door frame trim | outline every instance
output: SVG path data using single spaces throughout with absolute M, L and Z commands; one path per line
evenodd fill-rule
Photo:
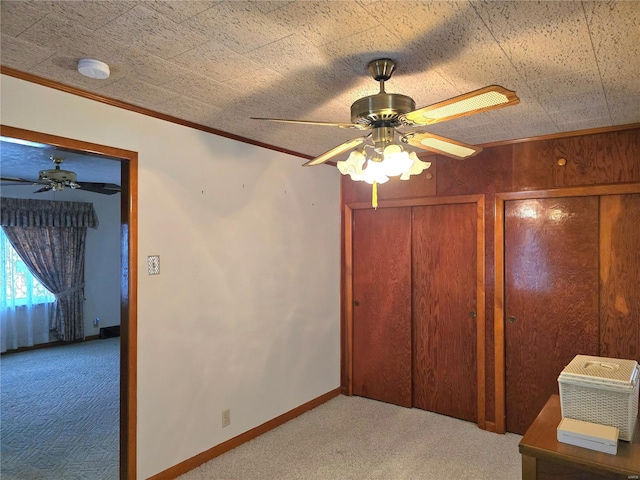
M 121 202 L 120 229 L 121 245 L 120 296 L 121 328 L 120 369 L 120 479 L 124 480 L 136 478 L 137 399 L 137 280 L 138 270 L 137 266 L 138 214 L 138 152 L 37 132 L 15 127 L 0 125 L 0 135 L 54 146 L 67 149 L 117 158 L 121 164 Z
M 597 196 L 640 193 L 640 183 L 630 183 L 626 184 L 585 186 L 501 193 L 496 193 L 495 198 L 494 247 L 495 288 L 494 307 L 494 351 L 495 419 L 495 433 L 506 433 L 506 397 L 505 336 L 504 319 L 505 311 L 505 285 L 504 278 L 505 274 L 504 261 L 505 248 L 504 241 L 505 232 L 504 223 L 505 202 L 512 200 L 553 198 L 564 197 Z
M 475 203 L 477 215 L 476 262 L 476 306 L 477 310 L 476 325 L 476 359 L 477 381 L 477 423 L 480 428 L 486 429 L 486 377 L 485 360 L 486 356 L 485 347 L 485 256 L 485 195 L 481 194 L 441 197 L 428 197 L 388 200 L 380 200 L 378 208 L 409 207 L 471 203 Z M 353 396 L 353 210 L 373 208 L 369 202 L 353 202 L 344 204 L 343 217 L 343 252 L 342 281 L 343 289 L 341 297 L 341 363 L 342 393 L 349 396 Z

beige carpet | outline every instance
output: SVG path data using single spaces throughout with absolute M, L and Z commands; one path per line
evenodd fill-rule
M 480 430 L 475 424 L 416 409 L 408 409 L 358 397 L 339 396 L 311 411 L 179 477 L 180 480 L 229 480 L 346 479 L 361 480 L 368 479 L 393 480 L 414 479 L 437 480 L 462 479 L 513 480 L 520 479 L 520 457 L 517 446 L 522 436 L 512 434 L 500 435 Z

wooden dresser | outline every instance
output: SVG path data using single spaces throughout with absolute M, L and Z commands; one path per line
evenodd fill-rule
M 567 444 L 558 442 L 556 429 L 561 420 L 560 400 L 558 395 L 552 395 L 538 416 L 529 428 L 519 444 L 519 450 L 522 456 L 522 480 L 589 480 L 612 479 L 621 480 L 640 479 L 640 422 L 637 423 L 633 442 L 619 441 L 617 455 L 612 455 Z

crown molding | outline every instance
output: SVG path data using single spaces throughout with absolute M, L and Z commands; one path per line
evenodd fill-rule
M 223 137 L 286 154 L 306 159 L 312 159 L 312 156 L 264 143 L 195 123 L 122 101 L 87 91 L 28 73 L 8 67 L 0 65 L 0 74 L 6 75 L 43 86 L 61 91 L 137 113 L 198 130 L 215 135 Z
M 602 127 L 565 132 L 529 137 L 524 138 L 493 142 L 482 144 L 479 146 L 485 148 L 524 143 L 540 141 L 566 138 L 614 132 L 619 131 L 636 129 L 640 128 L 640 123 L 633 123 L 630 124 Z
M 247 138 L 181 119 L 149 109 L 87 91 L 5 66 L 0 65 L 0 74 L 6 75 L 26 81 L 44 86 L 127 110 L 191 128 L 256 146 L 305 159 L 313 159 L 314 157 Z M 486 143 L 478 145 L 483 148 L 495 147 L 515 144 L 597 134 L 640 128 L 640 123 L 603 127 L 558 133 Z M 438 154 L 426 154 L 425 156 L 435 156 Z M 334 162 L 327 162 L 328 165 L 335 165 Z

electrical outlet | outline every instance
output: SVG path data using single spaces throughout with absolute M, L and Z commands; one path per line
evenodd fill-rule
M 231 421 L 231 416 L 230 418 L 231 413 L 230 409 L 227 409 L 222 411 L 222 426 L 223 428 L 229 426 Z

